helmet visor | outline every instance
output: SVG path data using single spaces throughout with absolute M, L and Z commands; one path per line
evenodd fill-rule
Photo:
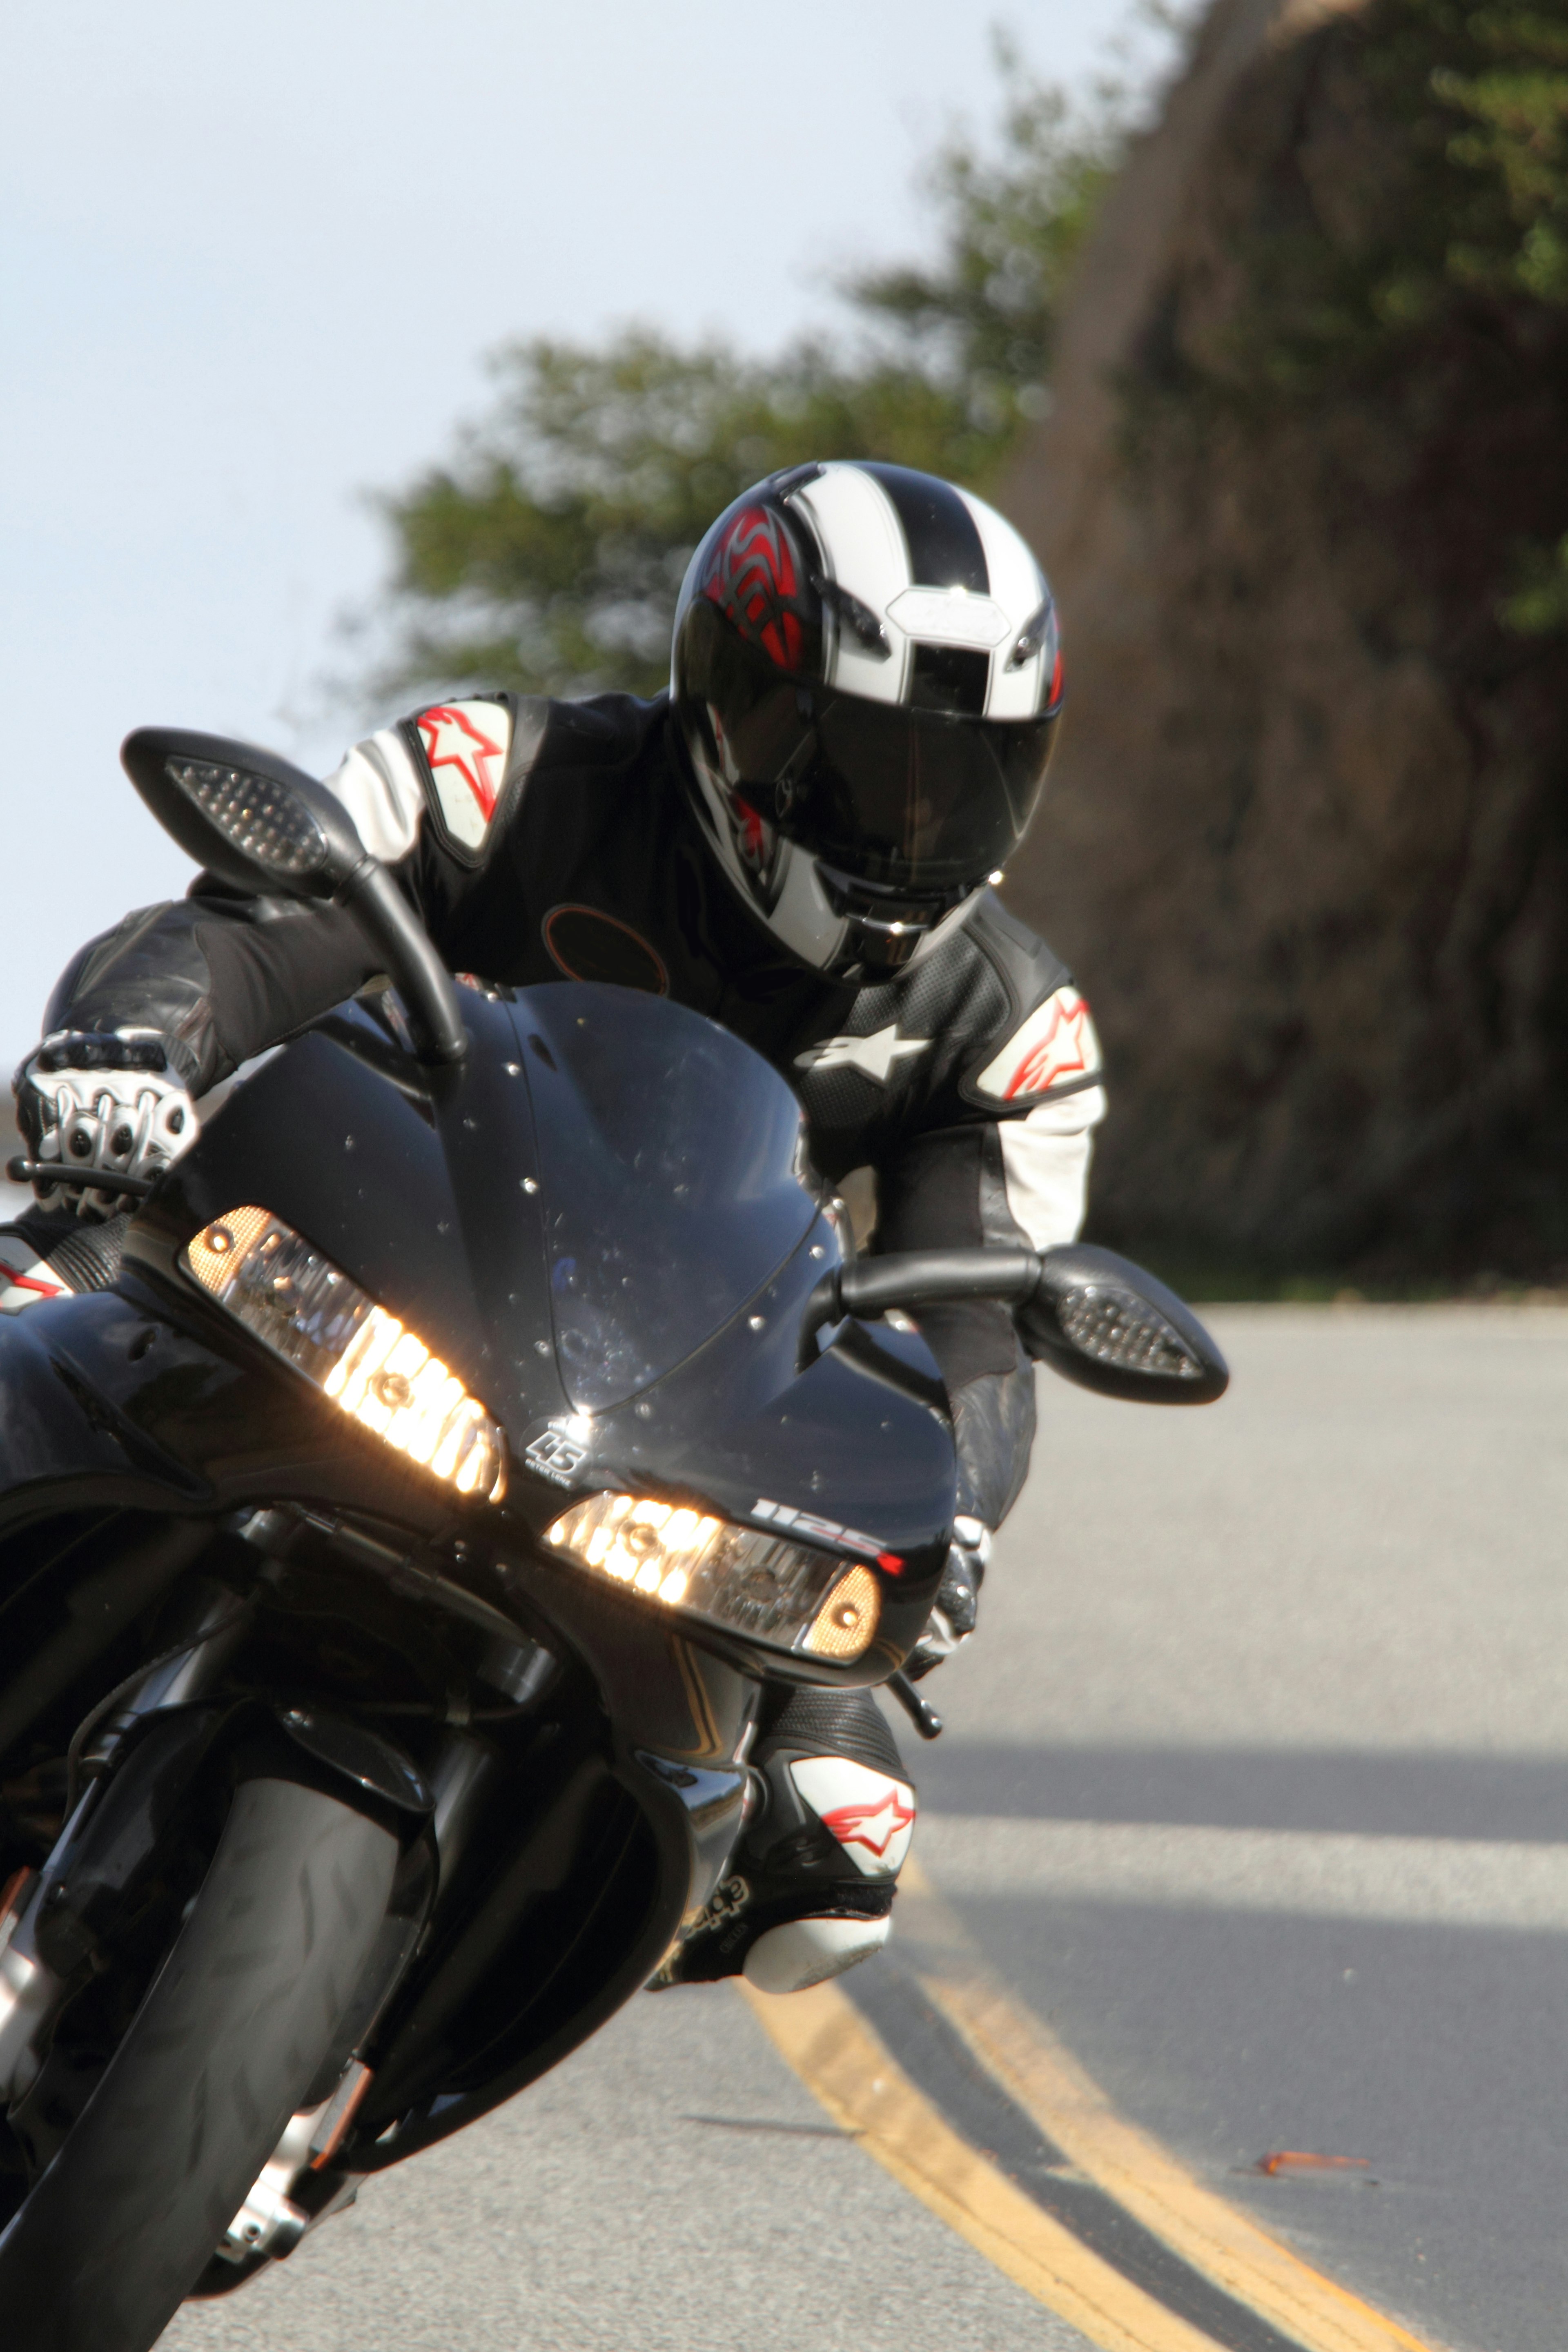
M 1056 716 L 1016 721 L 995 721 L 879 703 L 819 688 L 804 693 L 780 681 L 729 729 L 729 749 L 743 792 L 782 835 L 837 867 L 877 886 L 917 895 L 964 888 L 1009 858 L 1025 833 L 1041 794 Z
M 888 704 L 836 690 L 778 666 L 729 626 L 708 598 L 697 597 L 677 629 L 675 695 L 690 740 L 707 739 L 734 797 L 767 825 L 844 873 L 890 892 L 937 898 L 968 888 L 1013 855 L 1038 803 L 1057 720 L 1055 710 L 1018 721 L 984 719 L 986 656 L 918 646 L 912 703 Z

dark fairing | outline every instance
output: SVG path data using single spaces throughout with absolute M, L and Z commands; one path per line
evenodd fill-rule
M 929 1361 L 849 1325 L 802 1371 L 799 1341 L 807 1299 L 840 1246 L 805 1166 L 794 1097 L 766 1065 L 700 1017 L 639 993 L 566 983 L 508 999 L 463 991 L 468 1056 L 440 1071 L 420 1066 L 382 1018 L 351 1006 L 284 1049 L 241 1086 L 132 1224 L 117 1287 L 0 1319 L 0 1655 L 15 1663 L 0 1690 L 0 1831 L 59 1810 L 63 1788 L 45 1786 L 89 1706 L 166 1643 L 195 1605 L 245 1603 L 245 1706 L 273 1688 L 405 1743 L 416 1772 L 438 1783 L 456 1743 L 473 1748 L 478 1826 L 441 1870 L 432 1932 L 375 2031 L 375 2081 L 341 2166 L 363 2173 L 429 2144 L 520 2088 L 590 2033 L 654 1971 L 683 1918 L 710 1893 L 741 1823 L 745 1746 L 766 1675 L 856 1685 L 881 1681 L 919 1638 L 942 1568 L 953 1505 L 952 1439 Z M 503 1504 L 464 1502 L 351 1423 L 214 1306 L 179 1268 L 185 1243 L 220 1213 L 251 1202 L 284 1219 L 421 1335 L 505 1425 L 512 1459 Z M 878 1640 L 851 1665 L 772 1653 L 678 1618 L 569 1564 L 542 1540 L 571 1493 L 606 1487 L 668 1494 L 744 1520 L 764 1498 L 869 1534 L 887 1555 Z M 573 1427 L 571 1489 L 538 1441 Z M 538 1654 L 539 1673 L 486 1664 L 498 1653 Z
M 590 1412 L 620 1403 L 683 1360 L 758 1290 L 804 1240 L 817 1207 L 802 1177 L 799 1111 L 790 1090 L 757 1055 L 716 1024 L 634 990 L 583 986 L 535 991 L 517 1008 L 529 1055 L 528 1081 L 536 1107 L 542 1212 L 557 1349 L 565 1387 L 577 1408 Z

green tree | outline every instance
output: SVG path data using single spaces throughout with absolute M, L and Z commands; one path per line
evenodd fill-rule
M 1294 201 L 1277 199 L 1278 221 L 1252 239 L 1249 317 L 1224 355 L 1238 388 L 1258 395 L 1316 398 L 1337 383 L 1405 368 L 1414 343 L 1453 326 L 1501 328 L 1568 305 L 1568 4 L 1552 0 L 1542 8 L 1468 5 L 1468 0 L 1379 0 L 1342 25 L 1327 62 L 1343 79 L 1338 110 L 1359 123 L 1360 138 L 1344 144 L 1324 183 L 1331 202 L 1303 183 Z
M 1129 446 L 1137 450 L 1175 408 L 1195 425 L 1213 415 L 1267 422 L 1284 404 L 1323 417 L 1363 398 L 1402 409 L 1410 464 L 1441 465 L 1440 451 L 1478 446 L 1505 432 L 1504 411 L 1528 434 L 1527 415 L 1541 408 L 1563 417 L 1568 334 L 1568 0 L 1475 6 L 1472 0 L 1377 0 L 1342 16 L 1322 40 L 1300 45 L 1300 121 L 1327 122 L 1332 149 L 1277 181 L 1233 240 L 1247 295 L 1213 332 L 1173 320 L 1161 377 L 1138 385 L 1129 410 Z M 1489 602 L 1507 633 L 1534 638 L 1568 631 L 1568 539 L 1563 538 L 1559 486 L 1503 469 L 1510 513 Z M 1475 522 L 1484 539 L 1501 511 Z
M 383 502 L 395 543 L 400 645 L 376 691 L 474 683 L 581 693 L 616 686 L 650 693 L 665 679 L 674 598 L 690 553 L 711 519 L 754 478 L 814 456 L 875 457 L 934 471 L 983 489 L 994 480 L 1023 425 L 1042 409 L 1056 323 L 1070 265 L 1115 160 L 1120 131 L 1109 106 L 1086 123 L 999 42 L 998 64 L 1012 90 L 992 152 L 957 139 L 938 156 L 929 176 L 940 232 L 931 263 L 862 275 L 843 286 L 848 330 L 801 339 L 773 358 L 746 358 L 721 342 L 685 348 L 648 328 L 630 328 L 595 347 L 531 338 L 497 354 L 498 404 L 457 455 Z

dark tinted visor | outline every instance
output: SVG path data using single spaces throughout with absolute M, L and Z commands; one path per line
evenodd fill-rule
M 728 729 L 731 753 L 759 811 L 788 838 L 858 878 L 895 889 L 938 892 L 971 884 L 1011 856 L 1030 821 L 1042 790 L 1055 718 L 1005 723 L 886 705 L 816 688 L 805 693 L 780 683 Z
M 761 817 L 828 864 L 867 882 L 919 898 L 968 887 L 1011 857 L 1038 803 L 1056 723 L 1054 715 L 1016 721 L 987 720 L 973 712 L 984 702 L 984 678 L 970 673 L 978 657 L 966 650 L 919 647 L 912 704 L 892 706 L 838 692 L 780 668 L 731 628 L 706 599 L 698 597 L 682 618 L 676 648 L 676 690 L 688 723 L 706 730 L 715 718 L 725 736 L 721 761 Z

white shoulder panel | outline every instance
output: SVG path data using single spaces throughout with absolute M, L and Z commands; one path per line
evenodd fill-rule
M 1069 983 L 1059 988 L 1027 1016 L 974 1082 L 979 1092 L 1003 1101 L 1026 1099 L 1045 1094 L 1057 1086 L 1097 1073 L 1101 1066 L 1100 1049 L 1089 1006 L 1078 990 Z
M 1105 1090 L 1096 1087 L 1038 1106 L 1025 1118 L 1000 1122 L 999 1132 L 1008 1210 L 1034 1249 L 1044 1250 L 1077 1240 L 1084 1217 L 1094 1129 L 1106 1112 Z
M 325 782 L 348 811 L 368 852 L 384 863 L 395 863 L 414 846 L 426 803 L 423 783 L 405 741 L 395 730 L 388 728 L 357 744 Z
M 511 716 L 504 703 L 478 698 L 431 707 L 416 714 L 413 722 L 420 739 L 443 822 L 453 841 L 472 852 L 483 845 L 502 787 L 510 744 Z

